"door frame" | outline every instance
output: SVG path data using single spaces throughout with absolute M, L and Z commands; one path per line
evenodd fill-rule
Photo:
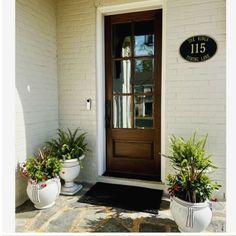
M 145 11 L 149 10 L 162 9 L 162 60 L 161 91 L 161 153 L 165 153 L 165 137 L 166 139 L 165 130 L 165 88 L 166 66 L 166 0 L 147 0 L 145 1 L 141 1 L 134 3 L 128 3 L 117 5 L 105 6 L 101 7 L 97 7 L 96 26 L 96 77 L 97 85 L 96 83 L 97 92 L 97 143 L 97 150 L 98 176 L 102 176 L 106 169 L 106 138 L 105 115 L 105 44 L 104 46 L 105 38 L 104 17 L 107 15 L 119 14 L 132 12 Z M 161 181 L 165 184 L 165 176 L 166 162 L 164 157 L 162 155 L 161 160 Z

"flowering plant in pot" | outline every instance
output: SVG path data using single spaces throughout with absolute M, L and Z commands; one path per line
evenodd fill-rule
M 65 181 L 64 185 L 62 187 L 61 193 L 65 195 L 72 195 L 79 191 L 83 185 L 74 183 L 75 178 L 79 175 L 82 165 L 82 161 L 84 158 L 87 151 L 89 151 L 87 142 L 86 141 L 86 133 L 78 133 L 79 129 L 77 128 L 73 133 L 69 128 L 67 132 L 61 129 L 58 129 L 58 137 L 47 142 L 46 143 L 47 147 L 51 150 L 52 155 L 62 162 L 62 168 L 59 174 L 61 178 Z
M 207 155 L 205 148 L 208 135 L 205 136 L 197 140 L 195 132 L 194 135 L 187 140 L 173 136 L 170 138 L 171 150 L 171 155 L 163 155 L 171 160 L 170 161 L 175 173 L 167 175 L 167 181 L 169 186 L 168 190 L 171 196 L 171 212 L 181 232 L 201 232 L 210 224 L 212 216 L 211 205 L 209 201 L 214 191 L 219 189 L 221 186 L 210 179 L 209 172 L 216 168 L 211 159 L 211 155 Z
M 38 153 L 34 156 L 30 156 L 26 161 L 21 164 L 21 171 L 24 176 L 28 177 L 27 194 L 29 198 L 34 204 L 35 208 L 40 209 L 45 209 L 50 207 L 54 205 L 57 197 L 59 196 L 61 188 L 60 180 L 58 175 L 61 169 L 61 164 L 59 160 L 51 155 L 46 148 L 42 148 L 44 149 L 39 149 Z

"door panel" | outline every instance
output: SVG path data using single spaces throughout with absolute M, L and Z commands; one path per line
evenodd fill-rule
M 129 175 L 139 176 L 143 178 L 160 180 L 160 174 L 161 114 L 161 43 L 162 21 L 162 10 L 151 11 L 108 16 L 105 17 L 105 32 L 106 58 L 105 62 L 106 68 L 106 134 L 107 156 L 107 172 L 111 175 L 118 173 L 124 176 Z
M 113 140 L 113 157 L 123 158 L 121 157 L 127 158 L 131 158 L 136 159 L 134 158 L 143 159 L 152 159 L 153 157 L 153 144 L 151 141 L 150 143 L 141 141 L 133 141 L 127 140 L 129 141 L 123 140 Z

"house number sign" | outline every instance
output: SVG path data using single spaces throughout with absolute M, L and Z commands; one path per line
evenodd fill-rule
M 215 40 L 207 36 L 203 35 L 196 35 L 198 36 L 194 36 L 187 39 L 181 44 L 180 49 L 180 53 L 182 57 L 186 60 L 190 62 L 202 62 L 207 60 L 214 56 L 215 52 L 216 54 L 217 46 Z

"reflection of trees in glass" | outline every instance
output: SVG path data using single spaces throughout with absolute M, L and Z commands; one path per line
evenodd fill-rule
M 135 55 L 138 56 L 147 56 L 154 55 L 154 46 L 153 42 L 154 40 L 154 36 L 152 35 L 142 35 L 140 36 L 135 36 Z
M 136 60 L 136 61 L 135 65 L 136 63 L 135 70 L 138 74 L 139 73 L 145 72 L 152 71 L 152 60 Z
M 147 52 L 142 54 L 143 55 L 147 55 L 148 56 L 153 55 L 153 48 L 146 45 L 147 44 L 142 44 L 141 46 L 140 44 L 138 51 L 142 51 Z M 137 54 L 138 56 L 138 53 Z

